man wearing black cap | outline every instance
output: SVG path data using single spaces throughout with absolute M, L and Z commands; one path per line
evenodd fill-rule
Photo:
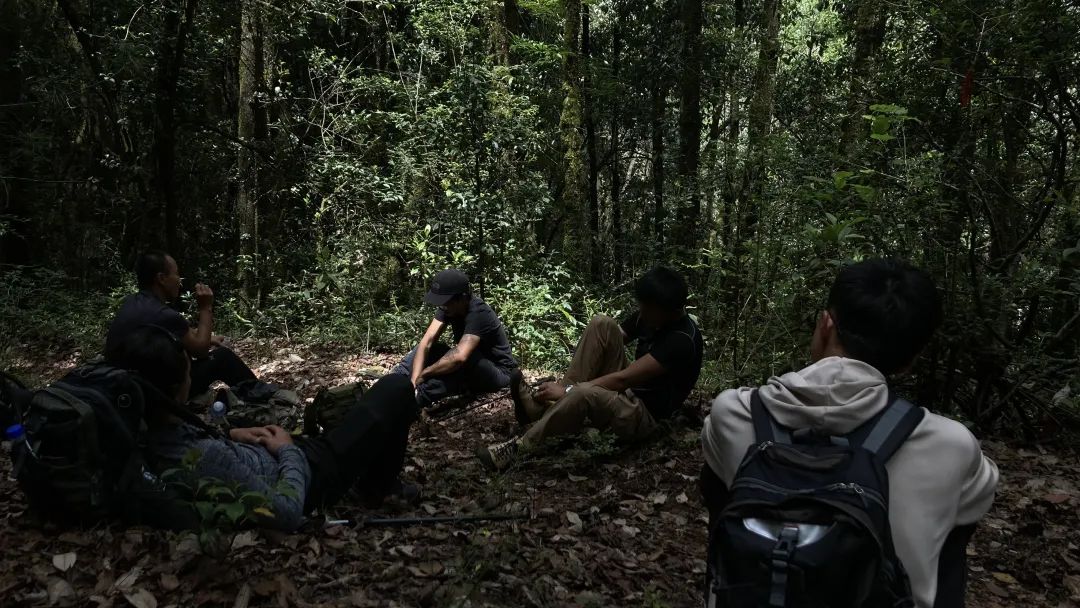
M 476 394 L 494 391 L 509 385 L 511 373 L 519 368 L 512 355 L 505 328 L 496 313 L 480 297 L 473 296 L 467 275 L 460 270 L 450 269 L 437 272 L 423 301 L 437 307 L 435 315 L 419 344 L 391 372 L 395 374 L 408 375 L 416 389 L 417 403 L 425 409 L 445 397 L 469 392 Z M 451 326 L 455 345 L 450 347 L 439 341 L 448 324 Z

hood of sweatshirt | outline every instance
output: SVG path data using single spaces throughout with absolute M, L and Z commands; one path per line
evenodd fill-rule
M 874 367 L 857 360 L 840 357 L 827 357 L 799 371 L 772 378 L 758 391 L 763 403 L 779 424 L 789 428 L 810 428 L 824 433 L 837 435 L 849 433 L 881 411 L 888 403 L 888 388 L 885 377 Z

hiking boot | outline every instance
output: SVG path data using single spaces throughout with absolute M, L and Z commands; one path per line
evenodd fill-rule
M 513 461 L 519 446 L 519 439 L 515 438 L 505 442 L 494 444 L 477 450 L 477 456 L 480 460 L 489 470 L 498 471 L 504 470 L 510 466 Z
M 384 501 L 389 501 L 398 503 L 409 506 L 415 506 L 421 501 L 423 493 L 421 484 L 404 482 L 398 479 L 389 493 L 385 496 Z
M 388 503 L 409 506 L 413 506 L 419 503 L 422 498 L 422 487 L 418 484 L 408 483 L 396 478 L 384 492 L 375 491 L 369 488 L 358 491 L 361 504 L 365 507 L 371 509 L 377 509 Z
M 538 420 L 543 416 L 545 409 L 542 404 L 538 403 L 533 396 L 530 388 L 526 382 L 523 374 L 519 369 L 512 373 L 510 379 L 510 391 L 514 406 L 514 411 L 517 422 L 523 428 L 529 424 Z

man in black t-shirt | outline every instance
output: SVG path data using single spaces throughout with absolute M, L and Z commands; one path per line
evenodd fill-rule
M 185 317 L 166 304 L 179 298 L 182 282 L 176 261 L 164 251 L 151 250 L 140 255 L 135 268 L 139 292 L 126 296 L 108 330 L 105 348 L 106 359 L 113 359 L 120 345 L 139 328 L 149 325 L 159 326 L 175 336 L 193 359 L 191 367 L 191 395 L 197 395 L 206 391 L 213 382 L 220 381 L 232 386 L 257 377 L 234 352 L 223 346 L 223 338 L 212 333 L 213 315 L 213 291 L 203 283 L 195 284 L 194 292 L 199 312 L 197 327 L 192 328 Z
M 510 384 L 517 420 L 522 427 L 534 422 L 522 437 L 481 449 L 477 454 L 485 465 L 493 469 L 507 468 L 520 447 L 532 449 L 549 437 L 580 432 L 587 424 L 614 432 L 621 440 L 630 441 L 644 439 L 655 429 L 657 420 L 670 416 L 686 399 L 697 381 L 702 364 L 703 340 L 697 325 L 684 310 L 689 289 L 679 273 L 664 267 L 656 267 L 636 281 L 635 294 L 639 309 L 620 324 L 608 316 L 598 315 L 592 319 L 579 342 L 568 371 L 562 381 L 544 383 L 532 394 L 519 371 L 515 374 Z M 637 340 L 635 361 L 627 360 L 624 344 Z
M 420 342 L 391 373 L 409 376 L 415 388 L 418 405 L 425 408 L 448 396 L 469 393 L 476 394 L 495 391 L 509 385 L 510 375 L 518 369 L 518 364 L 512 356 L 505 328 L 496 313 L 480 297 L 473 296 L 467 275 L 459 270 L 449 269 L 435 274 L 424 302 L 437 307 L 434 318 Z M 439 340 L 447 327 L 451 326 L 454 347 L 447 346 Z

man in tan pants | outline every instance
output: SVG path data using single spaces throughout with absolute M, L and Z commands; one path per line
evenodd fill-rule
M 544 383 L 533 394 L 529 391 L 522 374 L 518 372 L 511 377 L 511 391 L 519 424 L 524 427 L 534 422 L 522 437 L 481 449 L 477 455 L 490 469 L 503 469 L 509 466 L 519 448 L 534 449 L 547 438 L 578 433 L 587 425 L 611 431 L 621 440 L 633 441 L 645 438 L 655 429 L 657 420 L 668 416 L 683 403 L 696 382 L 701 369 L 703 344 L 698 327 L 686 312 L 687 286 L 681 276 L 671 269 L 658 266 L 644 275 L 634 285 L 639 310 L 620 324 L 610 317 L 599 315 L 593 318 L 584 331 L 567 372 L 561 381 Z M 637 341 L 636 357 L 632 363 L 626 358 L 625 343 Z

